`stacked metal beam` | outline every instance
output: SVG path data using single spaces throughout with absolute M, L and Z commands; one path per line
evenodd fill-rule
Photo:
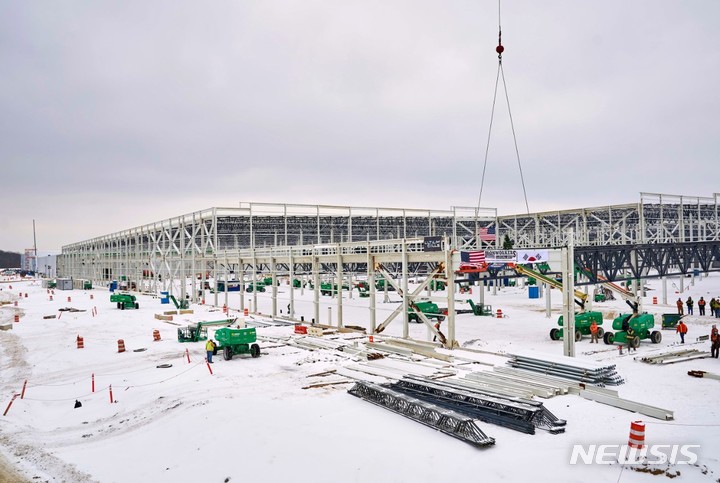
M 486 435 L 477 425 L 473 419 L 460 413 L 407 395 L 389 388 L 368 382 L 359 381 L 348 391 L 350 394 L 385 408 L 478 447 L 483 447 L 495 444 L 495 439 Z
M 701 351 L 697 349 L 682 349 L 674 351 L 666 352 L 660 354 L 644 356 L 640 358 L 640 361 L 651 364 L 668 364 L 685 361 L 710 357 L 710 353 L 705 351 Z
M 530 434 L 534 434 L 536 428 L 548 431 L 554 434 L 560 433 L 565 431 L 566 422 L 556 417 L 539 402 L 527 399 L 490 394 L 459 387 L 449 382 L 430 380 L 426 378 L 412 377 L 407 377 L 389 386 L 394 389 L 409 395 L 487 422 Z
M 617 373 L 615 364 L 602 364 L 597 362 L 562 356 L 531 354 L 508 354 L 511 359 L 507 362 L 510 366 L 565 379 L 599 386 L 624 384 L 624 379 Z

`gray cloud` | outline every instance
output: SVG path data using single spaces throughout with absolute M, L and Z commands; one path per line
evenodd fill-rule
M 0 23 L 0 149 L 5 182 L 0 249 L 20 249 L 31 244 L 31 219 L 36 218 L 44 248 L 53 249 L 74 241 L 211 206 L 234 205 L 241 200 L 446 208 L 477 203 L 496 70 L 497 8 L 496 1 L 325 1 L 169 2 L 4 2 Z M 636 202 L 640 190 L 704 196 L 719 191 L 715 170 L 720 144 L 715 118 L 720 108 L 717 91 L 720 68 L 720 4 L 713 0 L 676 1 L 592 2 L 515 0 L 503 2 L 504 65 L 531 211 Z M 497 207 L 503 215 L 525 210 L 505 102 L 501 90 L 497 105 L 482 205 Z

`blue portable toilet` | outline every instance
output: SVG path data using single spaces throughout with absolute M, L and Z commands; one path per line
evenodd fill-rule
M 160 293 L 161 295 L 160 300 L 161 304 L 170 304 L 169 293 L 168 291 L 161 291 Z
M 537 286 L 530 286 L 528 287 L 529 291 L 529 298 L 532 299 L 538 299 L 539 297 L 539 287 Z
M 110 292 L 115 292 L 113 291 L 117 290 L 117 286 L 118 282 L 115 280 L 114 280 L 110 282 L 109 289 Z

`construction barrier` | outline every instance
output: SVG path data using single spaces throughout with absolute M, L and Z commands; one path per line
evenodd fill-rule
M 93 300 L 94 299 L 94 295 L 92 294 L 90 294 L 90 299 Z
M 245 308 L 243 312 L 243 314 L 245 317 L 249 316 L 249 309 L 247 308 Z
M 370 335 L 369 337 L 369 341 L 370 343 L 374 343 L 374 339 L 373 335 Z
M 126 351 L 124 341 L 123 339 L 120 339 L 116 342 L 118 342 L 118 353 L 121 353 Z
M 498 318 L 503 318 L 503 314 L 501 309 L 497 309 L 496 316 Z
M 18 323 L 20 320 L 20 316 L 17 314 L 15 314 L 14 317 L 14 322 Z
M 67 302 L 70 303 L 71 302 L 71 298 L 69 295 L 67 298 Z
M 76 340 L 77 344 L 77 349 L 83 349 L 84 347 L 84 338 L 78 335 Z
M 657 297 L 653 297 L 652 299 L 652 303 L 655 305 L 659 304 L 658 303 L 658 301 Z
M 645 423 L 641 421 L 632 421 L 629 434 L 628 446 L 635 448 L 643 448 L 645 440 Z
M 294 329 L 294 333 L 299 334 L 307 334 L 307 327 L 303 325 L 295 325 Z
M 159 341 L 161 340 L 160 331 L 156 329 L 154 330 L 153 331 L 153 340 L 155 341 Z

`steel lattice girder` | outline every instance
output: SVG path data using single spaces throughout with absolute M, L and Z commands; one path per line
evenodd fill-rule
M 564 432 L 565 421 L 557 418 L 539 402 L 523 399 L 484 394 L 479 391 L 474 391 L 467 388 L 460 388 L 438 381 L 429 381 L 422 378 L 408 376 L 390 386 L 407 394 L 439 404 L 445 405 L 452 409 L 472 416 L 478 419 L 532 434 L 535 428 L 546 430 L 554 434 Z
M 686 274 L 696 265 L 704 272 L 720 270 L 713 267 L 713 262 L 720 261 L 720 241 L 710 241 L 708 242 L 696 242 L 629 245 L 597 247 L 574 247 L 575 265 L 588 268 L 590 272 L 588 276 L 590 285 L 599 283 L 597 274 L 610 281 L 622 280 L 636 278 L 664 277 L 669 275 Z M 656 270 L 658 275 L 649 275 L 650 269 Z M 633 262 L 636 257 L 637 263 Z
M 347 392 L 350 394 L 372 403 L 378 405 L 478 447 L 482 447 L 495 444 L 495 439 L 486 435 L 477 425 L 473 419 L 454 411 L 442 408 L 433 404 L 414 398 L 388 388 L 370 382 L 359 381 Z

